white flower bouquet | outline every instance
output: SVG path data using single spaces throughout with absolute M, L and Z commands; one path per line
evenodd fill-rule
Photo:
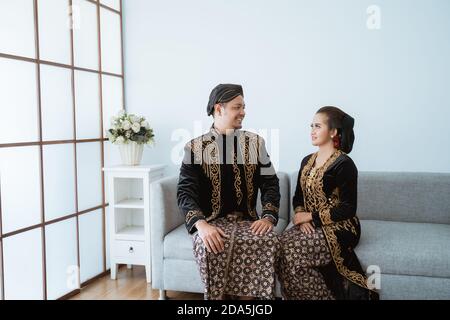
M 146 145 L 150 145 L 154 143 L 154 135 L 153 130 L 144 117 L 133 115 L 135 114 L 127 114 L 124 110 L 120 110 L 118 115 L 111 118 L 111 128 L 107 130 L 107 136 L 110 142 L 119 146 L 122 162 L 125 165 L 136 165 L 140 164 L 142 158 L 143 146 Z
M 118 145 L 122 144 L 126 144 L 130 142 L 134 142 L 138 144 L 149 144 L 149 145 L 154 143 L 154 136 L 153 129 L 149 125 L 145 118 L 146 117 L 137 116 L 133 114 L 127 114 L 124 110 L 120 110 L 118 115 L 111 118 L 111 128 L 107 130 L 107 136 L 110 142 Z

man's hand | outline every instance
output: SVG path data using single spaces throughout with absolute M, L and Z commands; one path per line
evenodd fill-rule
M 310 212 L 296 212 L 292 221 L 294 225 L 297 225 L 306 223 L 312 221 L 312 216 Z
M 311 223 L 307 222 L 307 223 L 300 224 L 300 226 L 299 226 L 301 231 L 306 234 L 310 234 L 315 232 L 315 230 Z
M 205 220 L 201 220 L 195 223 L 195 227 L 197 228 L 199 236 L 202 240 L 205 245 L 208 252 L 212 252 L 216 254 L 224 251 L 224 241 L 223 237 L 227 238 L 228 237 L 223 230 L 218 227 L 208 224 Z
M 274 226 L 272 222 L 268 219 L 266 218 L 262 218 L 264 219 L 260 219 L 252 223 L 252 225 L 250 226 L 250 230 L 254 233 L 253 234 L 259 235 L 263 235 L 268 233 L 272 230 Z

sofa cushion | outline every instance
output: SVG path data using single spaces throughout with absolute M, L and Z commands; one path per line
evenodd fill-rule
M 184 224 L 176 228 L 165 236 L 164 243 L 164 258 L 187 260 L 194 260 L 193 251 L 193 247 L 192 236 L 189 235 Z
M 190 261 L 175 259 L 164 259 L 164 288 L 167 290 L 172 290 L 188 292 L 196 292 L 201 293 L 205 290 L 201 279 L 199 269 L 195 261 Z
M 411 275 L 439 277 L 450 277 L 450 251 L 445 244 L 450 244 L 450 226 L 439 224 L 427 224 L 365 220 L 361 220 L 362 230 L 361 240 L 355 250 L 364 268 L 370 265 L 375 265 L 379 266 L 383 274 Z M 193 260 L 192 241 L 185 228 L 182 224 L 167 235 L 164 242 L 164 258 L 172 259 Z
M 419 173 L 397 172 L 368 172 L 360 171 L 358 178 L 358 207 L 357 214 L 360 219 L 411 222 L 438 223 L 450 224 L 450 174 L 444 173 Z M 291 172 L 290 177 L 291 195 L 294 195 L 298 176 L 298 172 Z
M 406 173 L 392 172 L 388 173 L 380 172 L 360 172 L 358 182 L 358 216 L 362 219 L 399 221 L 406 222 L 441 223 L 446 224 L 450 224 L 450 174 L 440 173 Z
M 441 277 L 450 277 L 450 251 L 448 247 L 450 243 L 450 226 L 442 224 L 395 222 L 370 220 L 361 220 L 361 238 L 359 244 L 355 250 L 364 268 L 370 265 L 378 265 L 382 274 L 407 275 Z
M 380 299 L 385 300 L 450 300 L 450 278 L 425 277 L 419 276 L 397 275 L 381 274 L 381 282 Z

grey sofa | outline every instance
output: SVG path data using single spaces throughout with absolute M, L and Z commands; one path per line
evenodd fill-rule
M 450 174 L 414 173 L 360 172 L 358 187 L 358 215 L 361 220 L 362 230 L 361 239 L 356 251 L 363 267 L 377 266 L 381 272 L 380 293 L 381 299 L 450 299 Z M 203 287 L 197 266 L 192 253 L 192 241 L 184 226 L 184 220 L 177 207 L 176 192 L 178 177 L 174 176 L 162 179 L 152 184 L 151 205 L 152 287 L 160 290 L 160 299 L 165 299 L 165 290 L 192 292 L 203 292 Z M 297 172 L 290 175 L 278 171 L 281 192 L 280 219 L 276 231 L 281 232 L 287 227 L 292 213 L 291 202 L 297 179 Z M 259 212 L 261 208 L 258 200 Z

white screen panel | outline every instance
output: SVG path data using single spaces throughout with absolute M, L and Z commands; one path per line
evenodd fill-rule
M 10 300 L 21 299 L 43 299 L 43 277 L 42 254 L 42 248 L 41 229 L 38 228 L 3 239 L 4 269 L 4 279 L 5 299 Z
M 104 71 L 113 73 L 118 74 L 122 74 L 121 47 L 121 38 L 120 17 L 118 14 L 106 9 L 101 8 L 101 47 L 102 69 Z
M 46 257 L 47 279 L 47 299 L 51 300 L 56 299 L 78 288 L 79 288 L 77 265 L 77 252 L 76 219 L 73 218 L 46 226 Z
M 76 109 L 77 139 L 86 139 L 99 138 L 101 137 L 100 124 L 100 107 L 99 84 L 99 75 L 94 73 L 81 71 L 75 71 L 75 101 Z
M 69 5 L 69 0 L 38 0 L 39 41 L 40 59 L 55 62 L 67 64 L 71 64 L 70 24 Z
M 54 145 L 45 145 L 43 150 L 44 170 L 44 193 L 45 215 L 46 221 L 52 220 L 75 212 L 75 195 L 74 148 L 73 144 L 58 144 Z
M 104 144 L 104 161 L 105 165 L 103 166 L 107 167 L 121 164 L 121 159 L 119 149 L 120 148 L 116 145 L 111 144 L 111 142 L 107 141 Z M 108 203 L 109 201 L 108 192 L 109 184 L 107 175 L 104 176 L 105 186 L 105 202 Z
M 121 163 L 121 159 L 120 154 L 119 147 L 118 145 L 114 145 L 109 141 L 105 141 L 104 144 L 104 155 L 105 167 L 111 166 L 118 165 Z
M 8 121 L 4 121 L 0 128 L 0 144 L 5 143 L 27 142 L 39 140 L 38 129 L 38 116 L 37 95 L 36 72 L 36 64 L 32 63 L 8 59 L 0 58 L 0 102 L 2 119 L 8 119 Z
M 111 127 L 111 117 L 116 116 L 119 110 L 123 109 L 123 95 L 122 78 L 106 75 L 102 75 L 102 88 L 103 92 L 102 96 L 103 100 L 103 123 L 104 131 L 103 133 L 106 138 L 106 130 Z
M 110 206 L 107 206 L 105 209 L 105 242 L 106 248 L 105 252 L 106 260 L 106 268 L 107 270 L 110 269 L 110 224 Z
M 102 201 L 101 170 L 101 146 L 100 142 L 92 142 L 88 143 L 77 143 L 77 169 L 78 197 L 79 211 L 81 211 L 101 205 Z
M 100 3 L 105 5 L 118 11 L 120 11 L 120 0 L 101 0 Z
M 0 52 L 10 54 L 28 57 L 35 58 L 35 38 L 34 15 L 34 11 L 33 0 L 18 0 L 10 1 L 2 0 L 0 3 Z
M 98 35 L 97 12 L 97 7 L 96 5 L 85 0 L 73 0 L 73 7 L 74 31 L 74 62 L 75 66 L 91 69 L 99 70 L 98 53 Z
M 41 101 L 43 141 L 56 140 L 70 140 L 74 138 L 73 133 L 73 104 L 72 97 L 71 74 L 71 70 L 64 68 L 45 65 L 41 65 Z
M 40 160 L 39 147 L 35 146 L 27 147 L 0 148 L 0 179 L 2 215 L 2 223 L 3 233 L 7 233 L 34 225 L 41 222 L 41 201 L 40 192 L 41 188 L 40 179 Z
M 80 229 L 80 245 L 81 283 L 91 279 L 97 275 L 103 272 L 103 247 L 102 224 L 102 210 L 100 209 L 82 215 L 79 217 Z

